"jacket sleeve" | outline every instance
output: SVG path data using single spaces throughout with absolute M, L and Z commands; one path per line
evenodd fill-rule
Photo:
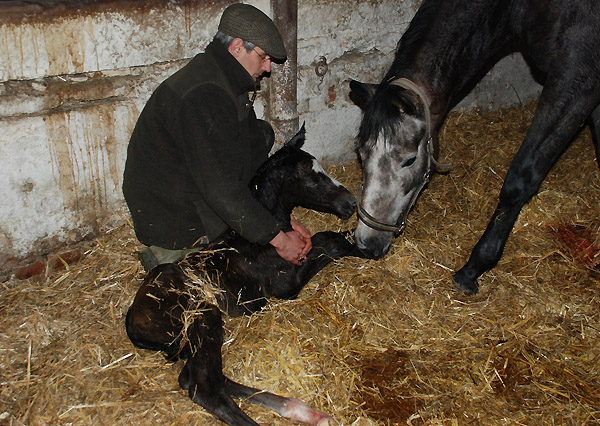
M 251 168 L 251 147 L 245 143 L 248 139 L 242 134 L 245 129 L 241 128 L 235 103 L 224 90 L 215 85 L 206 84 L 197 88 L 191 93 L 186 94 L 181 119 L 183 146 L 186 158 L 186 164 L 181 166 L 187 167 L 199 191 L 198 195 L 206 206 L 227 225 L 250 242 L 266 244 L 280 231 L 279 225 L 267 210 L 252 196 L 245 176 Z M 207 212 L 198 211 L 200 217 Z

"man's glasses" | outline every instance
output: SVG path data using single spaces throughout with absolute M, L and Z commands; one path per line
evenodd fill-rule
M 256 47 L 252 49 L 260 58 L 262 63 L 264 63 L 268 61 L 270 61 L 270 56 L 265 53 L 262 53 L 262 54 L 258 51 L 256 49 Z

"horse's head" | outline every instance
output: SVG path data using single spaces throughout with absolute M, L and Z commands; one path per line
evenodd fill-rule
M 280 190 L 272 193 L 278 192 L 278 204 L 288 210 L 298 206 L 326 213 L 334 214 L 343 219 L 349 218 L 355 212 L 356 204 L 354 196 L 343 185 L 328 174 L 314 157 L 302 149 L 305 139 L 305 129 L 303 125 L 296 135 L 281 148 L 271 156 L 265 165 L 269 169 L 267 173 L 272 176 L 278 176 L 270 182 L 279 182 Z M 257 175 L 261 174 L 260 169 Z
M 428 125 L 424 108 L 429 107 L 419 99 L 419 95 L 396 84 L 374 85 L 351 81 L 350 86 L 351 90 L 350 97 L 364 111 L 357 139 L 357 152 L 362 165 L 363 175 L 358 207 L 359 220 L 355 233 L 356 245 L 365 255 L 374 258 L 379 258 L 387 252 L 394 236 L 402 231 L 407 215 L 421 190 L 428 180 L 431 167 L 431 150 Z

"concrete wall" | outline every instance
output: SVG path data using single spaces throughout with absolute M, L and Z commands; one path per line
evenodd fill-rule
M 71 4 L 55 0 L 47 3 L 45 8 L 22 9 L 17 6 L 0 11 L 0 181 L 4 198 L 0 208 L 0 265 L 8 258 L 49 251 L 60 244 L 76 240 L 128 218 L 120 189 L 128 137 L 145 102 L 157 85 L 205 47 L 215 33 L 221 12 L 230 1 L 205 0 L 96 2 L 92 7 L 84 1 Z M 353 144 L 361 112 L 348 100 L 348 83 L 351 78 L 377 83 L 390 64 L 396 44 L 421 2 L 417 0 L 391 1 L 299 0 L 298 21 L 298 113 L 307 126 L 307 150 L 326 161 L 343 161 L 354 158 Z M 527 100 L 540 92 L 519 55 L 504 59 L 461 104 L 461 108 L 477 105 L 490 109 Z M 279 90 L 267 83 L 257 102 L 257 114 L 269 119 L 269 90 Z M 270 0 L 248 1 L 270 15 Z

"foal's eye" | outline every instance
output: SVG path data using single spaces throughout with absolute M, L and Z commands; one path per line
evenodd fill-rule
M 412 165 L 415 161 L 416 160 L 416 156 L 417 155 L 406 158 L 401 164 L 401 167 L 408 167 Z

